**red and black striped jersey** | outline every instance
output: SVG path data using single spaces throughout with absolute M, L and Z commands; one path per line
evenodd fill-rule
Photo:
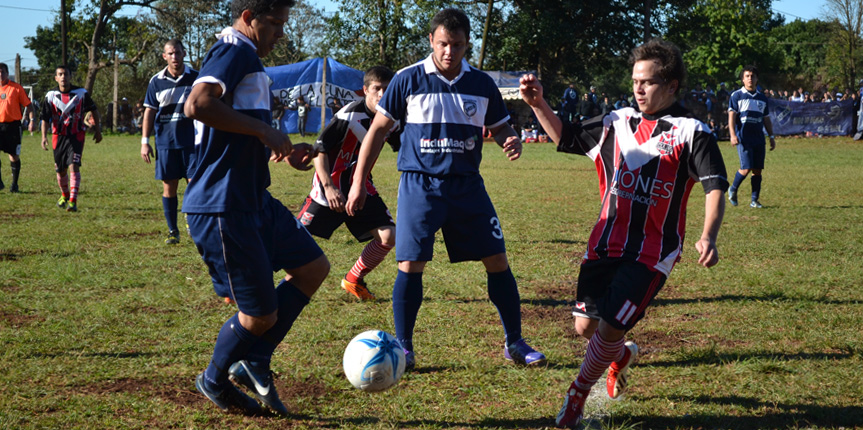
M 371 124 L 374 113 L 367 110 L 364 98 L 349 104 L 337 112 L 331 122 L 325 128 L 315 143 L 318 150 L 326 153 L 329 159 L 330 175 L 334 184 L 346 196 L 349 191 L 361 144 Z M 324 206 L 328 205 L 323 187 L 316 172 L 313 178 L 312 188 L 309 194 L 313 200 Z M 387 140 L 396 151 L 399 146 L 398 122 L 389 133 Z M 370 174 L 366 183 L 366 191 L 368 195 L 376 195 L 377 191 L 373 184 Z
M 84 119 L 85 113 L 96 110 L 96 106 L 86 89 L 72 86 L 69 92 L 61 92 L 58 88 L 48 92 L 45 97 L 45 101 L 42 105 L 40 119 L 51 122 L 52 134 L 57 135 L 78 135 L 79 140 L 83 140 L 83 136 L 86 130 Z
M 684 239 L 687 200 L 694 183 L 701 182 L 705 193 L 716 189 L 727 190 L 728 184 L 726 170 L 720 149 L 708 126 L 690 116 L 689 112 L 678 104 L 653 115 L 647 115 L 630 108 L 616 110 L 605 116 L 580 124 L 565 125 L 557 151 L 589 156 L 594 161 L 599 179 L 599 189 L 602 201 L 599 217 L 590 236 L 585 259 L 620 258 L 635 260 L 668 275 L 680 256 Z

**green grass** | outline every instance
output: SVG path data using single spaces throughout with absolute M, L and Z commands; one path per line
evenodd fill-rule
M 50 152 L 41 151 L 36 137 L 24 136 L 21 194 L 0 193 L 0 424 L 0 428 L 218 428 L 503 429 L 552 427 L 564 390 L 577 373 L 586 343 L 575 336 L 570 314 L 580 258 L 599 206 L 597 179 L 590 160 L 556 153 L 552 144 L 529 144 L 521 161 L 508 162 L 495 145 L 486 145 L 483 175 L 506 233 L 509 258 L 521 290 L 525 335 L 550 358 L 547 368 L 525 369 L 507 364 L 502 357 L 502 332 L 496 311 L 488 300 L 481 263 L 448 264 L 441 236 L 424 278 L 425 296 L 415 338 L 420 367 L 391 390 L 374 396 L 352 388 L 341 372 L 342 350 L 350 338 L 367 329 L 393 330 L 389 295 L 396 270 L 392 254 L 367 280 L 379 299 L 372 303 L 353 302 L 338 286 L 362 249 L 344 228 L 321 244 L 332 264 L 331 274 L 273 358 L 281 396 L 293 414 L 290 418 L 225 416 L 194 390 L 194 378 L 208 363 L 217 330 L 234 311 L 215 296 L 204 266 L 185 233 L 179 246 L 165 247 L 159 183 L 139 156 L 139 138 L 110 136 L 101 144 L 86 143 L 78 214 L 62 212 L 55 205 L 58 193 Z M 644 351 L 632 371 L 628 399 L 609 403 L 596 396 L 588 404 L 594 428 L 817 429 L 863 427 L 863 340 L 863 215 L 860 186 L 863 145 L 848 139 L 780 139 L 777 150 L 768 154 L 761 210 L 729 206 L 719 240 L 721 263 L 710 270 L 698 267 L 692 239 L 700 235 L 704 198 L 697 185 L 690 200 L 687 243 L 683 257 L 645 318 L 630 335 Z M 274 166 L 271 192 L 295 211 L 311 185 L 310 172 L 297 172 L 284 165 Z M 386 149 L 376 167 L 375 181 L 395 214 L 397 183 L 395 154 Z M 732 173 L 737 157 L 726 141 L 722 149 Z M 1 154 L 3 180 L 9 185 L 9 159 Z M 741 202 L 748 201 L 748 180 L 741 189 Z

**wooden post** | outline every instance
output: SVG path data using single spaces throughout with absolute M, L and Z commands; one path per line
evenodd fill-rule
M 15 61 L 14 69 L 15 73 L 15 81 L 20 85 L 25 85 L 22 80 L 21 71 L 21 59 L 20 54 L 16 54 Z
M 66 16 L 67 14 L 66 9 L 65 0 L 60 0 L 61 4 L 61 43 L 62 47 L 61 54 L 61 63 L 68 66 L 67 59 L 67 23 Z
M 321 123 L 320 132 L 322 133 L 324 128 L 326 124 L 326 100 L 327 96 L 326 93 L 327 73 L 327 69 L 328 57 L 324 57 L 323 66 L 322 80 L 321 95 L 321 100 L 320 104 L 321 108 Z
M 119 124 L 118 111 L 119 113 L 119 61 L 117 47 L 116 33 L 115 32 L 114 37 L 113 59 L 114 63 L 113 72 L 114 83 L 113 92 L 112 120 L 112 126 L 111 124 L 112 131 L 116 132 Z

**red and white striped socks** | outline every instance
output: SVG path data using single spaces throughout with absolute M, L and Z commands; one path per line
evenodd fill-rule
M 362 253 L 348 274 L 344 278 L 349 282 L 355 283 L 359 280 L 364 278 L 367 274 L 381 263 L 394 246 L 386 245 L 376 240 L 372 240 L 367 244 Z
M 588 343 L 586 354 L 575 382 L 579 389 L 588 390 L 595 384 L 612 362 L 622 359 L 625 353 L 624 349 L 625 337 L 613 342 L 604 341 L 597 330 L 591 338 Z
M 71 175 L 71 182 L 69 198 L 69 202 L 76 202 L 81 180 L 81 172 L 71 172 L 70 177 Z
M 70 193 L 69 186 L 69 175 L 62 176 L 57 172 L 57 179 L 59 187 L 64 198 L 68 201 Z

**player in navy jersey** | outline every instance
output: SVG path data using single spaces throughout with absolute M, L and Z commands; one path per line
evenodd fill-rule
M 312 235 L 328 239 L 336 228 L 344 223 L 358 241 L 369 241 L 356 263 L 341 281 L 342 289 L 362 300 L 371 300 L 375 297 L 368 288 L 364 278 L 372 270 L 379 265 L 395 245 L 394 222 L 386 205 L 378 194 L 370 177 L 365 184 L 368 195 L 365 208 L 350 218 L 345 212 L 345 195 L 349 189 L 360 145 L 376 112 L 375 107 L 395 74 L 387 67 L 377 66 L 365 71 L 363 88 L 364 98 L 351 103 L 337 112 L 333 120 L 324 130 L 315 143 L 318 154 L 314 160 L 316 172 L 312 182 L 312 188 L 297 217 Z M 387 138 L 391 145 L 398 147 L 398 133 L 394 129 Z
M 163 212 L 169 229 L 168 237 L 164 240 L 166 244 L 179 244 L 179 230 L 177 225 L 178 205 L 177 191 L 180 179 L 187 179 L 191 177 L 194 153 L 194 122 L 184 114 L 184 104 L 191 90 L 192 85 L 199 73 L 183 63 L 185 52 L 182 42 L 177 39 L 171 39 L 164 45 L 162 57 L 167 63 L 167 67 L 152 77 L 149 83 L 145 97 L 141 146 L 140 153 L 143 160 L 149 164 L 154 153 L 149 143 L 149 139 L 155 127 L 155 143 L 158 155 L 156 159 L 155 178 L 163 182 L 162 199 Z
M 771 151 L 775 149 L 775 141 L 772 124 L 769 114 L 768 98 L 757 89 L 758 77 L 758 69 L 753 65 L 748 65 L 743 68 L 741 76 L 743 87 L 732 93 L 729 102 L 728 113 L 731 144 L 737 148 L 740 161 L 740 168 L 737 172 L 730 188 L 728 197 L 731 204 L 737 206 L 737 190 L 751 170 L 751 195 L 750 208 L 761 208 L 760 195 L 762 180 L 762 174 L 766 154 L 765 149 L 766 145 L 763 131 L 766 130 L 769 136 Z
M 81 162 L 85 140 L 86 126 L 84 119 L 86 113 L 91 111 L 94 124 L 94 142 L 99 143 L 102 139 L 99 112 L 88 91 L 71 84 L 71 70 L 63 64 L 55 69 L 55 80 L 58 84 L 58 88 L 47 93 L 41 110 L 42 148 L 47 151 L 47 137 L 49 123 L 52 131 L 52 145 L 58 184 L 62 194 L 56 205 L 70 212 L 77 212 L 77 196 L 81 181 Z M 68 169 L 72 169 L 72 175 L 68 174 Z
M 270 410 L 282 416 L 288 412 L 278 397 L 270 368 L 271 356 L 329 272 L 329 263 L 311 236 L 286 208 L 266 191 L 270 184 L 269 159 L 277 162 L 288 158 L 294 167 L 308 167 L 313 150 L 308 144 L 292 146 L 289 138 L 271 126 L 272 98 L 269 81 L 260 58 L 266 56 L 284 34 L 284 27 L 294 0 L 233 0 L 230 5 L 234 26 L 225 28 L 205 57 L 199 75 L 184 106 L 185 116 L 195 119 L 196 133 L 195 169 L 183 199 L 183 211 L 187 214 L 191 236 L 209 270 L 216 293 L 235 302 L 239 311 L 226 321 L 217 336 L 212 358 L 207 369 L 196 377 L 195 388 L 223 410 L 235 409 L 245 413 L 260 412 L 259 404 L 234 386 L 231 381 L 247 389 Z M 273 289 L 273 273 L 284 269 L 289 276 Z
M 469 39 L 470 24 L 466 15 L 457 9 L 443 9 L 431 21 L 429 39 L 433 52 L 428 58 L 398 72 L 377 107 L 378 112 L 362 144 L 346 207 L 349 215 L 353 216 L 363 209 L 367 192 L 364 185 L 387 134 L 396 122 L 403 124 L 397 168 L 402 172 L 399 188 L 396 235 L 398 270 L 392 297 L 396 335 L 405 350 L 409 369 L 415 365 L 413 333 L 423 295 L 422 277 L 426 263 L 431 260 L 436 231 L 442 230 L 451 262 L 481 260 L 487 272 L 489 297 L 498 310 L 505 331 L 504 357 L 519 364 L 538 365 L 546 362 L 545 356 L 532 348 L 522 339 L 520 299 L 516 282 L 508 263 L 501 224 L 479 174 L 483 126 L 489 130 L 510 160 L 519 159 L 523 145 L 508 122 L 509 118 L 499 90 L 488 75 L 470 66 L 464 58 Z
M 574 313 L 576 331 L 590 341 L 577 378 L 567 390 L 564 405 L 555 421 L 559 427 L 576 427 L 581 420 L 584 403 L 591 388 L 609 367 L 606 387 L 610 397 L 619 399 L 626 387 L 627 370 L 637 356 L 638 348 L 633 342 L 625 342 L 625 335 L 644 316 L 646 307 L 661 289 L 668 275 L 681 256 L 685 227 L 686 206 L 691 188 L 700 181 L 706 194 L 705 219 L 701 235 L 695 246 L 700 264 L 708 268 L 719 262 L 716 240 L 724 212 L 724 192 L 728 185 L 722 154 L 709 128 L 676 103 L 676 96 L 685 77 L 685 69 L 679 49 L 671 43 L 654 40 L 635 48 L 631 54 L 633 89 L 639 110 L 627 107 L 580 124 L 563 124 L 543 99 L 542 87 L 533 74 L 521 77 L 521 93 L 549 135 L 558 145 L 558 151 L 589 156 L 594 162 L 598 173 L 602 204 L 599 218 L 591 234 L 579 275 Z

